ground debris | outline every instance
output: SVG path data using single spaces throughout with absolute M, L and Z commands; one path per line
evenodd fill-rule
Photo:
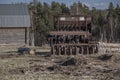
M 106 54 L 98 56 L 98 59 L 105 61 L 111 59 L 111 57 L 114 55 L 109 54 Z
M 74 58 L 66 58 L 66 60 L 60 63 L 59 64 L 59 65 L 64 66 L 76 65 L 77 60 Z
M 24 60 L 22 64 L 24 64 L 24 65 L 16 67 L 16 65 L 15 63 L 11 63 L 13 68 L 11 68 L 8 70 L 8 74 L 10 75 L 14 75 L 25 76 L 32 74 L 30 75 L 37 75 L 46 74 L 46 75 L 50 74 L 55 75 L 60 74 L 66 76 L 71 76 L 77 78 L 76 80 L 80 80 L 78 79 L 85 80 L 83 79 L 88 80 L 119 80 L 120 78 L 120 55 L 116 54 L 109 55 L 105 55 L 101 54 L 102 55 L 92 56 L 85 56 L 81 55 L 77 56 L 57 57 L 49 57 L 37 56 L 32 56 L 26 55 L 24 58 L 24 55 L 16 55 L 19 56 L 17 59 L 15 55 L 5 55 L 4 56 L 5 58 L 1 59 L 3 62 L 1 64 L 5 63 L 4 66 L 7 66 L 6 62 L 8 63 L 10 60 L 11 58 L 11 61 L 20 61 L 21 63 L 20 59 L 21 57 L 21 60 Z M 7 68 L 9 67 L 4 68 L 4 69 L 6 72 L 3 72 L 2 67 L 0 67 L 0 70 L 4 76 L 5 73 L 7 75 Z M 8 56 L 10 56 L 9 57 L 8 61 L 3 61 L 8 59 L 7 58 Z M 29 66 L 24 66 L 27 62 Z M 3 55 L 2 56 L 0 56 L 1 58 Z M 107 56 L 107 60 L 106 58 Z M 105 57 L 105 61 L 104 59 Z M 15 59 L 12 59 L 13 58 Z
M 18 48 L 18 53 L 21 54 L 28 54 L 29 53 L 31 49 L 26 47 L 22 47 Z
M 20 56 L 17 54 L 0 54 L 0 59 L 12 58 L 16 58 Z

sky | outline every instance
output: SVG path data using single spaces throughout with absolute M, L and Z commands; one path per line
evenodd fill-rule
M 66 6 L 69 6 L 73 4 L 74 2 L 78 2 L 79 1 L 85 4 L 89 7 L 92 8 L 92 7 L 96 7 L 98 9 L 104 9 L 108 8 L 109 3 L 112 2 L 116 7 L 116 4 L 120 5 L 120 0 L 37 0 L 39 1 L 43 2 L 41 3 L 46 2 L 50 4 L 52 1 L 60 2 L 58 3 L 64 3 L 68 5 Z M 32 0 L 0 0 L 0 4 L 4 4 L 17 3 L 23 2 L 24 3 L 28 3 L 34 1 Z

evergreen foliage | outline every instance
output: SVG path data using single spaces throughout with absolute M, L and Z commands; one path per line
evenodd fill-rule
M 115 6 L 117 7 L 113 6 L 112 1 L 109 5 L 107 10 L 97 10 L 94 6 L 91 11 L 88 6 L 84 4 L 80 3 L 82 2 L 74 3 L 73 3 L 69 8 L 66 4 L 62 3 L 61 4 L 57 2 L 53 1 L 52 1 L 51 5 L 50 5 L 46 3 L 41 4 L 40 2 L 35 6 L 31 4 L 29 4 L 30 8 L 30 10 L 33 10 L 34 17 L 33 15 L 33 24 L 35 27 L 36 35 L 35 33 L 36 37 L 35 36 L 36 40 L 36 45 L 42 45 L 46 43 L 47 43 L 47 35 L 50 30 L 53 30 L 53 16 L 56 15 L 61 14 L 65 14 L 78 15 L 76 14 L 85 15 L 91 15 L 92 19 L 92 24 L 93 28 L 92 31 L 94 36 L 96 40 L 100 41 L 109 42 L 120 42 L 120 34 L 119 36 L 120 32 L 120 8 L 118 4 Z M 36 11 L 34 11 L 35 10 L 36 8 Z

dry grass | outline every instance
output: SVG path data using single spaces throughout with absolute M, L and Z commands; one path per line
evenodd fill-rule
M 22 55 L 18 55 L 17 50 L 18 46 L 6 46 L 8 47 L 3 46 L 1 47 L 0 48 L 0 80 L 118 80 L 120 75 L 120 63 L 119 65 L 120 59 L 120 55 L 118 54 L 113 55 L 111 58 L 105 61 L 102 61 L 97 57 L 102 55 L 97 55 L 85 56 L 81 55 L 74 57 L 77 61 L 78 65 L 76 66 L 59 67 L 59 66 L 54 70 L 52 71 L 50 71 L 46 68 L 53 66 L 57 64 L 53 61 L 59 61 L 65 59 L 65 57 L 52 57 L 44 55 L 47 54 L 42 52 L 49 52 L 49 48 L 45 49 L 37 47 L 37 51 L 40 51 L 40 54 L 38 55 L 28 55 L 30 54 Z M 69 71 L 69 75 L 68 73 Z

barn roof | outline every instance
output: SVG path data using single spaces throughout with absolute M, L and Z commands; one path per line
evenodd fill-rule
M 25 4 L 0 4 L 0 27 L 30 27 L 30 18 L 28 6 Z

